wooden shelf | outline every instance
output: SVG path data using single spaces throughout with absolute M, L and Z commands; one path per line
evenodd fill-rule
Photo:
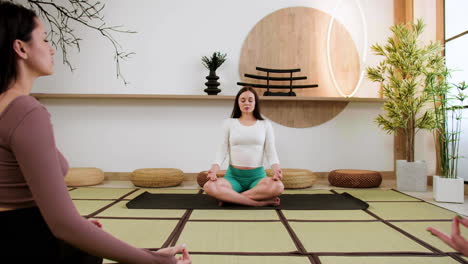
M 234 100 L 236 96 L 216 95 L 181 95 L 159 94 L 60 94 L 38 93 L 30 94 L 39 99 L 139 99 L 184 100 Z M 300 97 L 278 96 L 261 96 L 259 100 L 272 101 L 319 101 L 342 102 L 385 102 L 385 99 L 379 98 L 366 98 L 348 97 L 350 98 L 342 97 Z
M 284 96 L 261 96 L 260 98 L 261 100 L 270 101 L 320 101 L 341 102 L 384 102 L 387 100 L 380 98 L 369 98 L 347 97 L 304 97 Z

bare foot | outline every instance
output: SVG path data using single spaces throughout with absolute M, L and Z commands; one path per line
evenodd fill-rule
M 280 205 L 280 198 L 278 197 L 268 200 L 260 201 L 259 200 L 260 206 L 275 206 L 275 207 Z
M 268 200 L 256 201 L 257 204 L 252 206 L 264 207 L 265 206 L 279 206 L 280 204 L 280 198 L 276 197 L 277 198 L 270 199 Z M 218 206 L 221 207 L 225 206 L 226 204 L 226 202 L 219 200 L 218 201 Z M 228 205 L 231 203 L 227 203 Z

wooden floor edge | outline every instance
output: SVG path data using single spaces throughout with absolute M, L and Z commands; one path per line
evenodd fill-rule
M 130 180 L 131 172 L 106 172 L 104 173 L 105 177 L 105 180 Z M 395 180 L 395 173 L 392 171 L 380 171 L 384 180 Z M 184 173 L 184 181 L 193 181 L 197 179 L 197 177 L 198 173 Z M 329 172 L 314 172 L 318 177 L 318 179 L 327 179 L 328 175 Z
M 105 177 L 105 180 L 115 180 L 130 181 L 131 172 L 106 172 L 104 173 Z M 380 171 L 384 180 L 396 180 L 395 174 L 394 171 Z M 198 173 L 184 173 L 184 181 L 196 181 Z M 319 180 L 326 180 L 329 172 L 314 172 L 318 177 Z M 433 176 L 431 175 L 426 176 L 428 177 L 427 182 L 429 186 L 432 186 L 432 180 Z M 467 185 L 464 189 L 468 189 L 468 184 L 464 184 Z

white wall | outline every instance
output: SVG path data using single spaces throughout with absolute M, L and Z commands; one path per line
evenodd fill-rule
M 74 99 L 64 100 L 48 99 L 42 101 L 48 108 L 52 115 L 58 146 L 69 160 L 71 166 L 77 167 L 86 166 L 95 166 L 107 171 L 125 172 L 144 167 L 176 167 L 188 172 L 198 172 L 209 168 L 221 141 L 221 121 L 230 114 L 232 106 L 231 101 L 194 101 L 137 99 L 133 100 L 90 100 Z M 273 123 L 278 153 L 283 167 L 304 168 L 316 171 L 326 171 L 339 168 L 347 168 L 385 170 L 392 170 L 393 162 L 393 137 L 385 134 L 373 124 L 373 119 L 379 111 L 380 103 L 350 103 L 344 111 L 332 120 L 317 127 L 297 129 L 286 127 Z
M 220 51 L 228 54 L 227 60 L 216 73 L 220 76 L 222 94 L 229 95 L 235 94 L 239 88 L 235 83 L 240 80 L 238 69 L 240 52 L 244 41 L 250 31 L 262 18 L 279 9 L 296 6 L 312 7 L 336 16 L 337 20 L 346 26 L 354 40 L 359 52 L 364 56 L 363 47 L 367 47 L 367 62 L 372 64 L 378 61 L 376 57 L 370 55 L 370 44 L 384 40 L 390 33 L 388 28 L 393 22 L 393 0 L 349 0 L 345 1 L 337 0 L 240 0 L 236 1 L 202 0 L 195 1 L 185 0 L 145 0 L 135 1 L 114 0 L 106 1 L 105 18 L 112 25 L 123 25 L 127 28 L 139 32 L 135 34 L 121 34 L 116 36 L 126 50 L 136 52 L 135 56 L 122 65 L 122 70 L 131 85 L 124 86 L 121 80 L 116 79 L 115 67 L 111 44 L 96 33 L 77 26 L 75 33 L 83 39 L 80 53 L 70 52 L 70 58 L 77 70 L 72 73 L 61 64 L 61 53 L 56 55 L 57 68 L 54 76 L 41 80 L 34 92 L 63 93 L 124 93 L 163 94 L 204 94 L 207 71 L 201 63 L 201 56 L 210 55 L 215 51 Z M 364 81 L 356 96 L 365 97 L 377 97 L 377 85 Z M 363 24 L 367 26 L 368 39 L 365 43 Z M 361 20 L 359 5 L 364 13 L 365 23 Z
M 138 35 L 119 35 L 118 38 L 126 49 L 137 53 L 135 57 L 121 66 L 130 85 L 126 87 L 115 77 L 114 64 L 109 43 L 95 34 L 77 29 L 84 40 L 81 45 L 81 54 L 71 54 L 72 61 L 78 69 L 72 73 L 60 63 L 61 57 L 57 55 L 56 74 L 40 80 L 33 92 L 61 93 L 136 93 L 159 94 L 203 94 L 206 71 L 200 61 L 201 56 L 217 51 L 228 53 L 228 60 L 217 72 L 221 79 L 222 94 L 231 95 L 237 92 L 239 54 L 245 37 L 257 22 L 270 13 L 282 8 L 296 6 L 314 7 L 330 14 L 335 13 L 339 21 L 347 26 L 361 54 L 362 47 L 378 42 L 384 42 L 389 34 L 388 29 L 393 22 L 393 0 L 367 0 L 359 1 L 365 13 L 368 37 L 368 44 L 363 39 L 362 21 L 355 1 L 283 0 L 259 0 L 217 1 L 213 0 L 141 1 L 106 0 L 106 20 L 112 24 L 122 24 L 130 29 L 138 31 Z M 188 172 L 197 172 L 208 168 L 220 143 L 222 119 L 229 117 L 233 102 L 223 101 L 120 99 L 116 100 L 80 99 L 43 99 L 43 103 L 47 106 L 52 115 L 58 145 L 73 167 L 95 166 L 107 171 L 123 172 L 145 167 L 176 167 Z M 373 120 L 381 111 L 381 103 L 352 102 L 338 116 L 322 125 L 310 128 L 295 129 L 274 124 L 278 152 L 283 167 L 307 168 L 316 171 L 327 171 L 340 168 L 371 169 L 385 171 L 393 171 L 393 136 L 388 135 L 377 127 Z M 365 81 L 356 96 L 376 94 L 376 86 Z M 426 143 L 417 138 L 418 148 L 416 157 L 431 158 Z M 368 54 L 368 65 L 375 64 L 379 59 Z
M 437 23 L 436 18 L 436 0 L 414 0 L 414 21 L 416 22 L 417 19 L 422 18 L 426 26 L 423 34 L 420 40 L 427 45 L 430 41 L 435 42 L 436 40 L 436 27 Z M 429 171 L 427 173 L 431 175 L 435 174 L 436 160 L 434 135 L 430 132 L 426 131 L 421 131 L 417 137 L 415 146 L 416 152 L 415 159 L 425 160 L 427 162 Z

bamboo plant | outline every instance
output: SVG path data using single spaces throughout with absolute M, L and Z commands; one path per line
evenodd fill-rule
M 432 87 L 433 105 L 435 110 L 436 124 L 435 137 L 438 150 L 437 164 L 438 166 L 438 173 L 441 177 L 448 178 L 458 178 L 458 160 L 462 158 L 459 154 L 460 139 L 461 131 L 462 113 L 464 106 L 464 101 L 468 96 L 463 92 L 468 88 L 468 84 L 464 82 L 459 83 L 452 86 L 445 82 L 445 85 L 434 85 L 434 83 L 443 82 L 448 78 L 448 71 L 440 76 L 432 75 L 428 80 L 428 85 Z
M 389 133 L 402 133 L 405 139 L 406 147 L 406 162 L 414 162 L 415 135 L 421 130 L 432 130 L 436 128 L 436 118 L 434 109 L 428 107 L 432 99 L 430 91 L 433 87 L 428 87 L 428 77 L 441 74 L 446 71 L 444 58 L 441 54 L 443 47 L 437 42 L 432 42 L 426 45 L 420 41 L 425 25 L 420 18 L 416 23 L 398 24 L 391 27 L 392 34 L 384 45 L 378 44 L 371 45 L 372 52 L 384 58 L 377 66 L 367 68 L 367 78 L 374 82 L 380 82 L 383 96 L 387 99 L 384 103 L 384 114 L 379 115 L 376 119 L 378 126 Z M 440 81 L 432 84 L 439 85 Z

